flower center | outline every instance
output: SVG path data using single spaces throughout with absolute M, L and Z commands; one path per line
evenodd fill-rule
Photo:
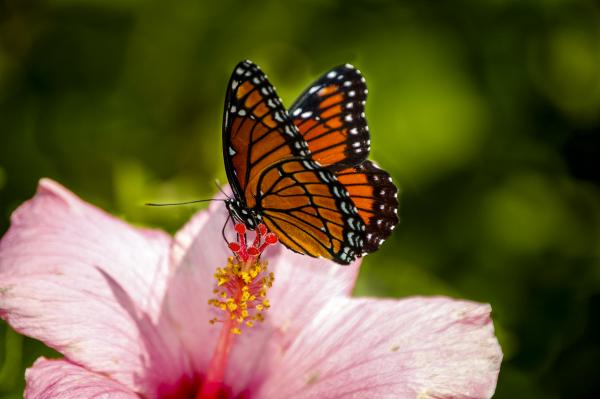
M 238 236 L 238 242 L 229 243 L 230 249 L 234 252 L 234 256 L 229 258 L 226 266 L 217 269 L 215 275 L 217 286 L 214 291 L 217 297 L 209 300 L 209 304 L 225 313 L 224 318 L 216 317 L 209 321 L 213 324 L 232 320 L 231 333 L 240 334 L 242 326 L 252 327 L 256 321 L 260 322 L 264 320 L 263 312 L 271 306 L 267 297 L 267 291 L 272 286 L 274 279 L 273 273 L 269 272 L 267 262 L 261 261 L 260 256 L 267 247 L 277 242 L 277 237 L 272 233 L 268 232 L 265 224 L 260 224 L 257 229 L 255 239 L 251 245 L 247 245 L 246 234 L 246 227 L 242 224 L 236 224 L 235 229 Z
M 228 258 L 226 266 L 217 269 L 215 276 L 217 283 L 214 293 L 217 298 L 210 299 L 208 303 L 224 313 L 221 318 L 217 317 L 209 321 L 211 324 L 222 323 L 222 330 L 204 380 L 200 389 L 195 395 L 195 399 L 215 399 L 223 397 L 224 387 L 223 383 L 228 357 L 234 342 L 235 335 L 239 335 L 243 326 L 252 327 L 256 321 L 262 322 L 264 318 L 263 313 L 270 305 L 266 295 L 274 280 L 273 273 L 268 270 L 267 263 L 260 260 L 260 255 L 270 245 L 277 243 L 277 238 L 273 233 L 269 233 L 265 225 L 260 223 L 256 231 L 256 236 L 251 246 L 247 245 L 246 236 L 246 227 L 242 224 L 237 224 L 235 228 L 238 238 L 238 242 L 230 243 L 229 247 L 235 255 Z

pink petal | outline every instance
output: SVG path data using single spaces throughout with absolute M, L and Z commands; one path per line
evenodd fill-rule
M 130 399 L 140 399 L 137 395 L 119 383 L 105 376 L 92 372 L 65 360 L 50 360 L 43 358 L 39 358 L 32 367 L 27 370 L 25 376 L 27 385 L 23 396 L 27 399 L 79 399 L 83 398 Z
M 138 392 L 152 392 L 159 377 L 162 381 L 177 378 L 183 373 L 185 359 L 178 358 L 182 352 L 176 345 L 174 338 L 166 335 L 167 328 L 156 329 L 169 273 L 170 238 L 162 232 L 136 229 L 84 202 L 55 182 L 45 179 L 40 182 L 38 191 L 33 199 L 24 204 L 13 214 L 11 227 L 0 243 L 0 313 L 19 332 L 38 339 L 62 353 L 69 359 L 93 371 L 105 374 Z
M 272 352 L 267 348 L 273 345 L 278 348 L 287 346 L 299 331 L 331 298 L 349 295 L 356 279 L 359 263 L 343 267 L 329 261 L 296 254 L 279 244 L 276 248 L 267 248 L 265 259 L 269 261 L 269 267 L 275 274 L 275 283 L 268 295 L 272 306 L 266 313 L 266 322 L 253 328 L 246 328 L 234 347 L 225 379 L 234 394 L 260 383 L 264 379 L 265 367 L 272 362 L 271 356 L 279 356 L 278 352 Z M 224 266 L 228 257 L 232 255 L 220 235 L 228 213 L 223 203 L 213 203 L 207 212 L 198 213 L 176 236 L 173 252 L 177 270 L 167 295 L 170 315 L 178 326 L 179 333 L 188 353 L 192 353 L 195 370 L 206 370 L 212 357 L 217 338 L 220 332 L 220 325 L 209 325 L 208 320 L 219 315 L 207 302 L 213 296 L 212 291 L 215 286 L 214 274 L 217 267 Z M 225 231 L 232 240 L 233 227 L 229 224 Z
M 217 267 L 225 266 L 231 253 L 222 237 L 221 232 L 227 216 L 227 211 L 224 205 L 220 202 L 213 203 L 207 211 L 197 213 L 175 236 L 172 253 L 172 260 L 176 267 L 175 273 L 169 287 L 166 300 L 169 316 L 177 327 L 177 331 L 186 351 L 191 357 L 195 370 L 206 370 L 216 343 L 216 338 L 220 332 L 216 325 L 209 325 L 209 320 L 215 316 L 207 302 L 211 298 L 215 282 L 214 274 Z
M 253 390 L 262 383 L 271 370 L 272 364 L 279 361 L 282 351 L 286 350 L 299 333 L 330 300 L 350 295 L 359 270 L 360 260 L 348 266 L 341 266 L 330 261 L 296 254 L 281 246 L 277 253 L 270 257 L 269 268 L 275 273 L 275 284 L 268 294 L 271 307 L 266 313 L 266 322 L 251 329 L 245 329 L 233 349 L 227 374 L 226 381 L 233 389 L 234 394 L 238 394 L 242 388 Z
M 401 301 L 339 298 L 332 301 L 315 316 L 289 348 L 283 348 L 282 360 L 272 364 L 270 376 L 255 397 L 262 398 L 284 397 L 289 398 L 411 398 L 489 398 L 493 394 L 502 356 L 500 348 L 494 335 L 489 306 L 443 298 L 412 298 Z
M 358 273 L 361 259 L 348 266 L 341 266 L 329 260 L 312 258 L 305 255 L 297 254 L 280 246 L 280 252 L 274 256 L 268 258 L 270 269 L 275 273 L 275 283 L 268 295 L 272 306 L 268 314 L 271 325 L 281 334 L 285 334 L 288 339 L 293 339 L 299 330 L 313 318 L 315 314 L 331 300 L 337 297 L 346 297 L 350 295 L 354 286 Z

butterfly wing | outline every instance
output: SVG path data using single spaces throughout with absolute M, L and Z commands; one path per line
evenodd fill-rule
M 275 233 L 283 244 L 294 251 L 312 256 L 331 259 L 341 264 L 348 264 L 362 254 L 365 243 L 365 233 L 366 227 L 349 197 L 349 193 L 337 179 L 333 172 L 322 167 L 315 161 L 308 159 L 286 159 L 272 165 L 263 171 L 256 186 L 257 192 L 256 205 L 262 216 L 264 222 L 271 232 Z
M 228 179 L 237 198 L 250 208 L 255 207 L 254 189 L 258 176 L 268 166 L 280 160 L 292 157 L 305 157 L 309 155 L 307 145 L 288 115 L 273 87 L 259 67 L 249 61 L 243 61 L 236 66 L 229 82 L 225 104 L 223 127 L 223 152 Z
M 372 162 L 367 160 L 359 165 L 335 172 L 338 180 L 348 192 L 353 203 L 366 227 L 364 244 L 361 251 L 367 253 L 374 252 L 391 233 L 399 221 L 397 214 L 398 205 L 397 194 L 398 190 L 393 183 L 389 174 L 378 167 Z
M 367 94 L 367 90 L 365 80 L 358 69 L 349 64 L 334 68 L 317 79 L 298 99 L 292 106 L 289 113 L 308 146 L 314 159 L 322 165 L 334 170 L 359 164 L 368 158 L 370 147 L 369 133 L 364 111 Z
M 368 130 L 364 118 L 364 102 L 367 94 L 364 80 L 357 70 L 348 66 L 335 68 L 321 78 L 301 96 L 289 115 L 266 77 L 255 64 L 245 61 L 237 65 L 228 85 L 223 124 L 223 151 L 228 178 L 237 199 L 260 214 L 267 227 L 278 236 L 281 242 L 294 251 L 312 256 L 331 259 L 341 264 L 348 264 L 363 253 L 375 251 L 397 223 L 396 210 L 397 206 L 396 191 L 387 174 L 365 160 L 369 152 Z

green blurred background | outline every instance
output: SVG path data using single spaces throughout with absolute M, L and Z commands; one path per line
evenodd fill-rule
M 351 61 L 364 72 L 370 91 L 366 110 L 372 134 L 372 157 L 391 173 L 401 188 L 401 225 L 380 251 L 366 258 L 355 294 L 397 297 L 440 294 L 492 303 L 496 328 L 505 356 L 495 398 L 600 398 L 600 7 L 592 1 L 544 0 L 372 2 L 316 1 L 221 2 L 121 0 L 0 0 L 0 233 L 8 229 L 10 213 L 34 192 L 38 178 L 49 175 L 92 203 L 137 224 L 161 227 L 173 233 L 200 207 L 147 208 L 145 201 L 179 201 L 209 197 L 215 193 L 214 178 L 225 181 L 220 142 L 223 101 L 228 76 L 238 60 L 250 58 L 263 67 L 288 106 L 312 80 L 332 66 Z M 0 396 L 21 397 L 24 370 L 38 355 L 53 353 L 35 341 L 22 337 L 0 324 Z

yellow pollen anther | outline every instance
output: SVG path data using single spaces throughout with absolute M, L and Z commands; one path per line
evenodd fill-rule
M 229 258 L 226 267 L 218 268 L 214 274 L 217 288 L 213 291 L 217 299 L 212 299 L 208 301 L 210 305 L 227 314 L 226 318 L 233 320 L 236 326 L 231 329 L 232 334 L 241 334 L 241 327 L 245 326 L 249 328 L 254 326 L 256 321 L 261 322 L 265 320 L 262 312 L 269 308 L 270 304 L 266 297 L 268 288 L 272 286 L 274 278 L 273 273 L 269 272 L 266 262 L 254 259 L 242 265 L 237 259 Z M 218 322 L 217 318 L 210 320 L 211 325 Z

